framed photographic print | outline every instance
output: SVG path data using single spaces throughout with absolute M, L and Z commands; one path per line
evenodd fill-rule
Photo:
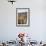
M 16 26 L 20 26 L 18 27 L 22 26 L 23 28 L 25 26 L 29 26 L 30 24 L 30 9 L 28 8 L 16 8 Z

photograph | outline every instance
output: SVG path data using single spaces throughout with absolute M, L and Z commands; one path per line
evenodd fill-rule
M 29 26 L 30 18 L 30 9 L 28 8 L 16 8 L 16 26 Z

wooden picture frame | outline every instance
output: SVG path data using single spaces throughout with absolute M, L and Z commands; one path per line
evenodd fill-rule
M 16 26 L 21 27 L 31 26 L 30 25 L 30 8 L 16 8 Z

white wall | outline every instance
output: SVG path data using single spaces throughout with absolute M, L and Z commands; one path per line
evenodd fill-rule
M 46 40 L 46 1 L 44 0 L 17 0 L 16 3 L 15 2 L 13 6 L 11 3 L 7 2 L 7 0 L 0 0 L 0 40 L 12 40 L 10 39 L 14 40 L 16 38 L 18 33 L 21 32 L 25 32 L 30 34 L 32 39 L 35 40 L 39 41 L 42 40 Z M 16 8 L 30 8 L 30 27 L 16 27 Z

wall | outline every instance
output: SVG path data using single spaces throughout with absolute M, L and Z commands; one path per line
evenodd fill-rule
M 0 0 L 0 40 L 12 40 L 10 39 L 15 40 L 16 38 L 18 33 L 20 32 L 24 32 L 30 34 L 32 39 L 35 40 L 39 41 L 41 40 L 45 41 L 43 40 L 46 40 L 46 35 L 45 37 L 46 33 L 46 8 L 45 4 L 46 6 L 46 1 L 44 0 L 17 0 L 16 3 L 13 4 L 13 5 L 9 2 L 6 0 Z M 16 27 L 16 8 L 30 8 L 30 27 Z

